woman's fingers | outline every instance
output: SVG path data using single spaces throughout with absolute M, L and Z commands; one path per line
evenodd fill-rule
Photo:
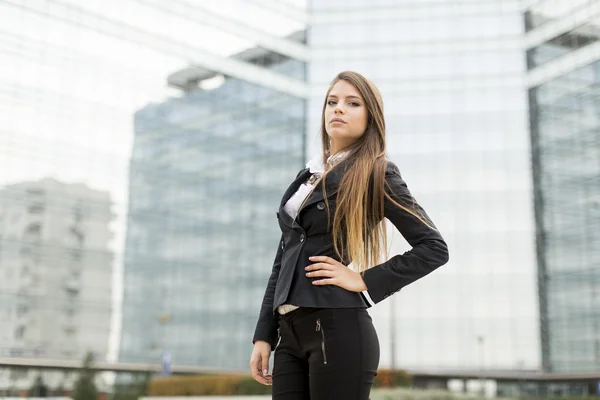
M 262 356 L 262 376 L 266 383 L 264 383 L 268 385 L 272 384 L 272 379 L 271 375 L 268 374 L 268 370 L 269 362 L 270 352 L 268 353 L 263 353 Z
M 311 281 L 313 285 L 335 285 L 347 290 L 354 292 L 359 292 L 367 289 L 361 275 L 353 271 L 337 261 L 327 256 L 318 256 L 309 258 L 312 260 L 318 259 L 322 261 L 305 267 L 307 278 L 322 278 Z
M 306 271 L 319 270 L 329 270 L 333 271 L 338 267 L 335 265 L 330 264 L 321 262 L 319 263 L 315 263 L 310 265 L 306 267 L 305 268 Z
M 308 259 L 314 262 L 320 262 L 332 265 L 338 265 L 341 263 L 340 262 L 331 257 L 327 256 L 312 256 Z
M 262 369 L 263 364 L 262 359 L 262 354 L 257 357 L 252 359 L 250 364 L 251 368 L 252 376 L 256 381 L 264 385 L 271 385 L 271 379 L 263 376 Z M 268 357 L 267 359 L 267 365 L 268 363 Z
M 316 270 L 318 271 L 307 272 L 306 275 L 308 277 L 332 277 L 336 276 L 336 272 L 331 270 Z
M 312 281 L 312 284 L 315 285 L 337 285 L 338 281 L 334 278 L 328 278 L 326 279 L 320 279 Z

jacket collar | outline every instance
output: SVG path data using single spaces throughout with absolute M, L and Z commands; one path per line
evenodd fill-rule
M 328 197 L 338 192 L 340 182 L 346 171 L 352 164 L 349 157 L 345 157 L 332 167 L 325 178 L 325 190 Z M 293 181 L 284 194 L 280 204 L 280 209 L 298 189 L 301 184 L 312 174 L 311 169 L 312 164 L 309 162 L 306 167 L 302 170 L 294 181 Z M 324 196 L 321 189 L 322 182 L 318 181 L 315 188 L 298 213 L 299 216 L 303 209 L 317 202 L 324 200 Z
M 341 181 L 346 172 L 352 164 L 349 158 L 345 157 L 330 169 L 325 177 L 325 193 L 327 197 L 329 197 L 337 193 Z M 306 201 L 302 209 L 316 203 L 324 200 L 324 194 L 322 190 L 322 183 L 320 180 L 311 195 Z
M 311 175 L 309 168 L 305 168 L 301 170 L 296 178 L 290 185 L 285 192 L 282 198 L 280 205 L 281 210 L 285 204 L 298 189 L 303 182 Z
M 306 165 L 307 168 L 309 168 L 310 172 L 321 175 L 325 172 L 325 166 L 322 161 L 322 155 L 318 154 L 309 161 Z M 330 167 L 334 166 L 344 159 L 350 154 L 350 149 L 345 151 L 339 152 L 333 155 L 328 157 L 326 162 Z

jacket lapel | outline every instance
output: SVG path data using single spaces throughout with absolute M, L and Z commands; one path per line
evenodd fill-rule
M 293 181 L 285 192 L 282 198 L 280 205 L 280 210 L 285 204 L 298 189 L 301 184 L 311 175 L 309 168 L 304 168 L 298 175 L 296 179 Z
M 333 167 L 333 168 L 327 175 L 325 179 L 325 189 L 327 197 L 331 196 L 337 192 L 341 181 L 346 171 L 351 165 L 348 158 L 346 158 Z M 312 193 L 299 211 L 299 215 L 306 207 L 324 200 L 324 194 L 322 191 L 322 182 L 320 181 L 315 185 L 317 185 Z

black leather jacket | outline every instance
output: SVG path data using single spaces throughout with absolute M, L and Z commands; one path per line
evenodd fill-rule
M 258 340 L 267 341 L 274 349 L 277 339 L 278 317 L 277 306 L 287 303 L 302 307 L 336 308 L 363 307 L 369 306 L 360 293 L 348 291 L 335 285 L 316 286 L 311 283 L 314 278 L 306 278 L 304 268 L 312 263 L 308 257 L 316 255 L 325 255 L 337 259 L 333 245 L 331 226 L 328 222 L 324 198 L 319 183 L 294 220 L 282 207 L 312 173 L 306 168 L 301 171 L 283 195 L 277 214 L 282 234 L 266 289 L 252 343 Z M 447 245 L 438 231 L 430 228 L 412 215 L 385 199 L 384 216 L 390 220 L 412 247 L 410 251 L 396 255 L 383 263 L 368 269 L 363 277 L 372 301 L 377 303 L 409 284 L 428 274 L 448 261 Z M 425 212 L 413 199 L 396 165 L 388 161 L 385 176 L 389 187 L 388 192 L 398 203 L 411 205 L 435 227 Z M 345 159 L 332 169 L 326 179 L 326 191 L 332 222 L 335 209 L 337 189 L 350 160 Z M 339 260 L 346 265 L 348 260 Z

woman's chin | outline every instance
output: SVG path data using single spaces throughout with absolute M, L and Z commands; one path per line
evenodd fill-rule
M 332 128 L 329 128 L 328 132 L 327 132 L 330 138 L 330 139 L 337 140 L 344 140 L 349 138 L 349 136 L 346 130 L 342 127 L 336 127 Z

